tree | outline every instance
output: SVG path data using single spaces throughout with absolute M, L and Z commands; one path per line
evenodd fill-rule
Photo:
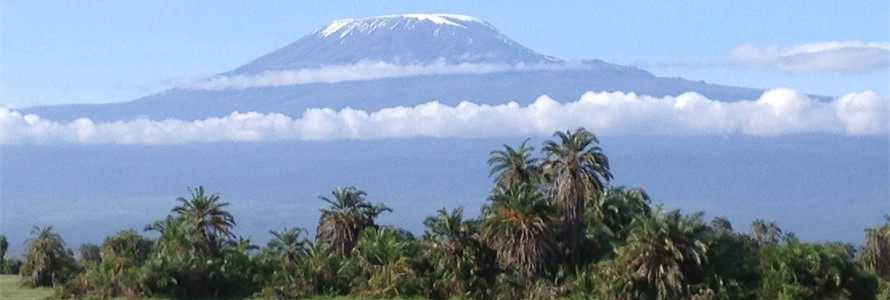
M 606 277 L 603 286 L 605 297 L 619 299 L 683 299 L 688 297 L 690 283 L 687 279 L 692 271 L 697 269 L 705 261 L 707 247 L 701 236 L 705 226 L 699 221 L 699 215 L 683 217 L 678 210 L 667 212 L 660 209 L 649 217 L 635 219 L 626 243 L 615 250 L 617 255 L 615 259 L 604 263 L 602 274 Z
M 297 256 L 304 252 L 309 244 L 308 240 L 300 236 L 303 233 L 307 233 L 306 229 L 302 228 L 286 228 L 283 230 L 278 231 L 274 230 L 270 231 L 274 238 L 268 242 L 267 248 L 280 255 L 283 259 L 285 264 L 289 266 L 294 266 L 297 262 Z
M 333 200 L 320 196 L 319 198 L 329 204 L 329 208 L 322 209 L 317 234 L 319 238 L 324 240 L 331 245 L 335 252 L 345 256 L 350 256 L 358 235 L 364 228 L 376 226 L 374 222 L 378 215 L 383 212 L 392 211 L 389 207 L 382 204 L 371 204 L 365 200 L 366 193 L 353 187 L 346 187 L 332 190 Z
M 497 254 L 498 261 L 504 266 L 513 268 L 526 277 L 530 277 L 542 273 L 549 265 L 555 257 L 556 253 L 555 229 L 556 217 L 553 209 L 548 203 L 538 192 L 527 185 L 523 184 L 516 186 L 512 186 L 503 193 L 493 196 L 492 200 L 483 210 L 482 228 L 481 237 Z
M 782 231 L 774 221 L 767 222 L 763 220 L 758 218 L 753 221 L 751 227 L 751 232 L 752 238 L 760 244 L 776 244 L 781 239 Z
M 2 264 L 5 260 L 5 256 L 7 252 L 9 245 L 8 241 L 5 235 L 0 235 L 0 264 Z
M 608 159 L 600 147 L 597 139 L 594 134 L 582 128 L 578 128 L 574 133 L 570 131 L 553 133 L 558 141 L 546 141 L 543 150 L 546 156 L 542 165 L 543 173 L 550 184 L 552 189 L 551 194 L 563 218 L 562 239 L 564 253 L 569 267 L 574 268 L 580 261 L 581 255 L 580 251 L 585 228 L 583 216 L 588 201 L 594 201 L 599 199 L 606 185 L 613 177 L 609 169 Z
M 81 257 L 82 262 L 99 262 L 101 259 L 101 249 L 98 245 L 91 243 L 86 243 L 79 246 L 79 250 Z
M 182 197 L 177 198 L 177 201 L 181 203 L 173 208 L 172 212 L 185 223 L 194 228 L 199 236 L 199 241 L 203 243 L 211 252 L 215 252 L 219 246 L 218 241 L 221 238 L 226 239 L 235 237 L 231 232 L 231 228 L 235 226 L 235 222 L 234 217 L 223 208 L 229 205 L 225 202 L 219 202 L 219 194 L 205 195 L 204 186 L 199 186 L 196 190 L 189 189 L 191 196 L 190 200 Z
M 870 270 L 879 277 L 885 280 L 890 280 L 890 215 L 885 216 L 885 223 L 882 227 L 876 228 L 870 228 L 866 229 L 865 247 L 860 258 L 866 268 Z
M 607 227 L 614 241 L 623 241 L 626 237 L 630 225 L 634 219 L 647 217 L 651 214 L 650 199 L 647 193 L 642 188 L 634 188 L 628 189 L 620 186 L 610 188 L 605 190 L 600 207 L 592 206 L 588 208 L 590 214 L 594 215 L 593 219 Z
M 774 243 L 763 246 L 760 252 L 760 273 L 761 279 L 757 294 L 762 299 L 875 299 L 878 284 L 875 277 L 861 269 L 853 260 L 846 245 L 835 243 L 821 244 L 807 243 L 791 240 L 779 245 Z
M 367 228 L 360 233 L 353 251 L 353 255 L 367 280 L 363 280 L 365 284 L 359 284 L 358 295 L 363 298 L 393 298 L 407 296 L 415 296 L 419 294 L 421 287 L 421 283 L 413 266 L 419 252 L 419 245 L 414 237 L 404 231 L 389 227 L 380 227 L 378 228 Z
M 32 287 L 51 286 L 65 282 L 73 274 L 76 269 L 76 264 L 71 251 L 66 249 L 63 239 L 54 231 L 51 226 L 41 228 L 34 226 L 31 232 L 32 237 L 28 241 L 29 244 L 25 261 L 22 266 L 20 272 L 23 282 L 27 285 Z
M 524 183 L 532 185 L 538 176 L 539 170 L 538 159 L 530 157 L 534 149 L 533 147 L 526 146 L 527 139 L 517 148 L 513 148 L 504 144 L 504 150 L 496 150 L 491 152 L 488 163 L 491 168 L 489 176 L 495 176 L 495 181 L 496 189 L 505 189 L 512 186 Z
M 733 228 L 730 221 L 726 217 L 722 216 L 717 216 L 719 217 L 715 217 L 711 220 L 710 225 L 714 229 L 723 231 L 732 232 Z

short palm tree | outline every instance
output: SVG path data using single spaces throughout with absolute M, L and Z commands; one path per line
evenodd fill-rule
M 622 292 L 631 294 L 630 298 L 663 299 L 683 299 L 688 296 L 688 284 L 684 270 L 696 270 L 706 259 L 707 247 L 702 237 L 706 227 L 699 220 L 700 215 L 685 218 L 678 210 L 666 212 L 660 209 L 650 217 L 634 219 L 627 243 L 615 250 L 617 255 L 613 269 L 603 273 L 614 273 L 623 283 L 612 283 L 613 286 L 622 286 L 628 289 Z M 627 294 L 618 298 L 628 298 Z
M 773 244 L 778 243 L 779 240 L 782 234 L 782 231 L 774 221 L 768 222 L 758 218 L 753 221 L 751 226 L 751 230 L 752 238 L 760 244 L 764 244 L 768 243 Z
M 65 244 L 61 236 L 54 232 L 51 226 L 41 228 L 36 226 L 32 228 L 31 237 L 28 241 L 29 246 L 26 255 L 25 260 L 20 270 L 20 273 L 24 284 L 32 287 L 49 286 L 64 282 L 73 271 L 76 265 L 71 252 L 65 248 Z
M 463 219 L 463 207 L 458 207 L 450 212 L 443 208 L 437 211 L 436 215 L 428 217 L 424 220 L 424 224 L 427 228 L 424 234 L 424 240 L 442 252 L 443 256 L 438 265 L 439 269 L 457 267 L 459 260 L 468 244 L 474 231 L 475 223 Z
M 594 134 L 581 127 L 575 131 L 557 132 L 554 135 L 559 141 L 546 141 L 543 150 L 546 156 L 542 165 L 543 174 L 551 186 L 551 194 L 563 219 L 562 238 L 561 240 L 569 267 L 575 267 L 580 261 L 580 253 L 585 227 L 583 217 L 587 201 L 598 201 L 606 185 L 613 177 L 609 169 L 609 162 L 599 145 L 598 141 Z
M 203 186 L 199 186 L 196 190 L 189 189 L 192 198 L 188 199 L 181 197 L 176 200 L 181 203 L 171 210 L 176 216 L 191 227 L 197 232 L 199 240 L 211 251 L 218 249 L 220 238 L 227 239 L 235 237 L 230 230 L 236 225 L 233 215 L 224 209 L 229 204 L 225 202 L 219 202 L 219 194 L 206 195 Z
M 870 228 L 866 229 L 866 234 L 865 247 L 861 258 L 866 268 L 871 269 L 877 276 L 890 281 L 890 216 L 885 216 L 886 221 L 884 226 L 879 228 Z
M 495 176 L 495 181 L 496 189 L 505 189 L 512 186 L 524 183 L 527 184 L 534 184 L 533 181 L 536 181 L 539 175 L 539 170 L 538 159 L 530 157 L 535 148 L 526 145 L 529 140 L 525 140 L 518 148 L 513 148 L 504 144 L 504 149 L 492 151 L 489 158 L 488 163 L 491 168 L 489 176 Z
M 359 233 L 365 228 L 374 226 L 376 217 L 383 212 L 392 211 L 389 207 L 382 204 L 371 204 L 365 200 L 366 193 L 353 187 L 347 187 L 332 190 L 333 199 L 318 197 L 329 204 L 329 208 L 321 209 L 321 216 L 317 232 L 318 237 L 330 244 L 334 251 L 342 255 L 349 256 L 354 246 Z
M 643 189 L 637 188 L 628 189 L 620 186 L 610 188 L 605 190 L 600 207 L 592 206 L 588 207 L 588 212 L 595 216 L 595 220 L 599 222 L 607 228 L 614 239 L 619 241 L 624 240 L 631 224 L 634 219 L 647 217 L 651 214 L 650 199 L 648 195 Z
M 306 251 L 309 241 L 300 235 L 308 232 L 303 228 L 286 228 L 283 230 L 273 230 L 269 232 L 273 235 L 273 239 L 269 241 L 267 247 L 282 256 L 286 265 L 291 266 L 295 265 L 297 261 L 297 256 Z
M 512 186 L 501 194 L 493 196 L 492 200 L 484 209 L 483 213 L 481 237 L 497 254 L 498 261 L 504 266 L 513 268 L 521 274 L 528 277 L 539 274 L 549 267 L 556 255 L 555 227 L 557 219 L 554 210 L 542 195 L 527 185 L 523 184 L 516 186 Z

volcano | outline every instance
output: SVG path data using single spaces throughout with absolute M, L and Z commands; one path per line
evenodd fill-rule
M 290 44 L 229 71 L 191 85 L 181 86 L 131 101 L 106 104 L 78 104 L 21 108 L 22 113 L 34 113 L 51 120 L 68 121 L 84 117 L 103 122 L 140 118 L 193 120 L 226 115 L 235 112 L 280 113 L 299 117 L 306 109 L 315 108 L 378 110 L 386 107 L 411 106 L 432 101 L 454 106 L 463 100 L 484 104 L 500 104 L 512 101 L 525 105 L 545 94 L 559 101 L 573 101 L 587 91 L 619 91 L 659 97 L 695 92 L 712 99 L 731 101 L 758 98 L 763 90 L 712 84 L 678 78 L 662 78 L 638 68 L 613 64 L 598 60 L 568 62 L 558 58 L 538 53 L 509 38 L 489 23 L 470 16 L 442 14 L 407 14 L 358 19 L 336 20 Z M 204 88 L 218 82 L 233 83 Z M 383 74 L 370 75 L 369 68 Z

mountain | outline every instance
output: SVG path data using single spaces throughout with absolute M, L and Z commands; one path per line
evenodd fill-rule
M 355 20 L 351 19 L 338 20 L 280 49 L 256 59 L 234 70 L 228 74 L 254 74 L 266 71 L 313 68 L 329 65 L 347 65 L 365 61 L 384 62 L 401 65 L 441 62 L 450 64 L 469 63 L 503 63 L 507 64 L 561 62 L 561 60 L 539 54 L 510 39 L 491 25 L 481 20 L 468 16 L 439 14 L 433 15 L 410 14 L 375 17 Z
M 298 117 L 308 108 L 321 107 L 340 109 L 347 107 L 372 110 L 395 106 L 411 106 L 435 100 L 451 106 L 463 101 L 490 104 L 500 104 L 512 101 L 527 105 L 543 94 L 560 101 L 573 101 L 587 91 L 621 91 L 661 97 L 693 91 L 713 99 L 728 101 L 758 98 L 763 90 L 718 85 L 678 78 L 662 78 L 638 68 L 613 64 L 597 60 L 570 62 L 535 52 L 510 39 L 487 22 L 468 16 L 437 14 L 411 14 L 360 19 L 338 20 L 307 35 L 291 44 L 208 80 L 254 81 L 267 80 L 277 84 L 239 87 L 210 88 L 178 87 L 128 102 L 105 104 L 43 106 L 21 109 L 25 113 L 35 113 L 51 120 L 68 121 L 84 117 L 97 121 L 125 120 L 142 117 L 153 119 L 175 118 L 189 120 L 226 115 L 234 111 L 276 112 Z M 392 75 L 364 78 L 365 69 L 348 67 L 369 65 L 397 69 L 401 67 L 427 70 L 410 76 Z M 333 66 L 351 80 L 315 80 L 335 72 L 329 70 Z M 275 76 L 291 76 L 306 81 L 293 84 L 281 84 Z M 448 68 L 453 71 L 441 72 L 437 70 Z

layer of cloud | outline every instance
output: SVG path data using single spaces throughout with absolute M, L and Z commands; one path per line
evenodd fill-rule
M 825 42 L 797 45 L 789 47 L 781 47 L 775 46 L 764 48 L 758 48 L 752 45 L 748 44 L 737 47 L 730 53 L 730 58 L 735 62 L 753 67 L 795 72 L 826 71 L 870 71 L 890 68 L 890 42 L 866 42 L 850 41 L 848 42 Z
M 576 69 L 586 67 L 581 63 L 539 64 L 500 64 L 478 63 L 447 64 L 444 60 L 430 64 L 396 65 L 384 62 L 364 62 L 348 65 L 338 65 L 304 69 L 272 71 L 248 75 L 219 76 L 206 79 L 182 79 L 175 83 L 179 88 L 197 90 L 214 90 L 285 86 L 292 85 L 320 83 L 332 83 L 350 81 L 362 81 L 389 78 L 420 76 L 462 74 L 482 74 L 515 71 L 523 71 L 553 69 Z
M 601 135 L 698 135 L 721 134 L 774 135 L 805 133 L 824 133 L 858 135 L 888 134 L 888 99 L 871 91 L 848 94 L 830 101 L 819 101 L 791 89 L 775 89 L 766 92 L 756 100 L 733 102 L 714 101 L 696 93 L 687 93 L 674 97 L 659 98 L 619 92 L 586 93 L 577 101 L 561 103 L 544 95 L 525 107 L 513 102 L 500 105 L 488 105 L 465 102 L 452 106 L 431 102 L 411 107 L 391 107 L 372 112 L 348 108 L 340 110 L 324 108 L 306 110 L 298 119 L 276 113 L 267 114 L 234 112 L 226 116 L 194 121 L 141 119 L 122 122 L 96 123 L 88 119 L 79 119 L 69 123 L 60 123 L 0 107 L 0 144 L 40 144 L 63 143 L 102 144 L 179 144 L 199 142 L 291 140 L 364 139 L 421 137 L 491 137 L 547 135 L 557 130 L 585 127 Z

